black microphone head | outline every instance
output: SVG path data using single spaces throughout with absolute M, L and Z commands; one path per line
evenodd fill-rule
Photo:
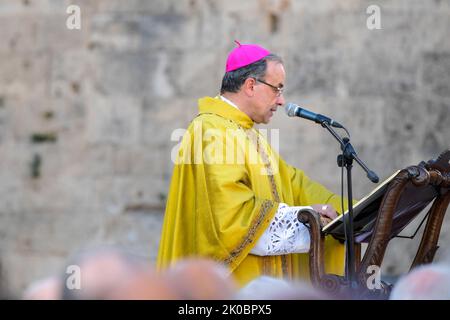
M 294 117 L 296 112 L 296 109 L 299 107 L 295 104 L 293 103 L 289 103 L 285 106 L 285 110 L 286 114 L 290 117 Z
M 371 170 L 369 170 L 367 174 L 367 176 L 373 183 L 377 183 L 379 182 L 379 178 L 376 173 Z

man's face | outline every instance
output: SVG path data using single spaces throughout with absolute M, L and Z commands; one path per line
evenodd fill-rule
M 266 73 L 264 79 L 259 79 L 266 83 L 256 81 L 254 89 L 255 90 L 255 94 L 253 98 L 252 118 L 255 123 L 263 123 L 267 124 L 279 106 L 281 106 L 286 102 L 282 93 L 281 96 L 276 88 L 280 88 L 284 87 L 285 77 L 285 71 L 282 64 L 274 61 L 268 61 Z

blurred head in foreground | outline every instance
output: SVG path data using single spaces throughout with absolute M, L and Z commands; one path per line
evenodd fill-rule
M 181 299 L 192 300 L 196 299 L 207 300 L 212 300 L 229 299 L 236 293 L 237 286 L 233 278 L 229 275 L 229 271 L 223 266 L 214 261 L 202 258 L 189 258 L 191 259 L 181 260 L 166 271 L 166 275 L 170 280 L 179 295 Z
M 79 289 L 75 288 L 69 288 L 66 282 L 63 285 L 63 299 L 174 299 L 179 298 L 164 277 L 156 273 L 153 267 L 140 258 L 118 250 L 106 248 L 85 252 L 77 256 L 73 261 L 72 265 L 79 266 L 81 278 Z
M 60 277 L 54 276 L 49 277 L 35 281 L 26 288 L 23 294 L 23 300 L 57 300 L 61 299 L 62 293 L 62 281 Z
M 427 265 L 425 266 L 417 267 L 409 273 L 401 278 L 396 284 L 390 296 L 390 300 L 446 300 L 450 299 L 450 266 L 446 265 Z
M 234 298 L 238 300 L 329 300 L 331 297 L 307 283 L 297 281 L 295 282 L 289 282 L 283 279 L 275 278 L 267 276 L 261 276 L 250 282 L 237 293 Z

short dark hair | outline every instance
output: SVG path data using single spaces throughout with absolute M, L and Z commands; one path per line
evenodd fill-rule
M 264 80 L 266 73 L 267 65 L 267 61 L 274 61 L 279 63 L 283 63 L 281 58 L 274 54 L 270 54 L 265 57 L 247 66 L 228 72 L 226 72 L 222 80 L 221 90 L 221 94 L 228 92 L 238 92 L 246 79 L 250 78 L 254 78 Z

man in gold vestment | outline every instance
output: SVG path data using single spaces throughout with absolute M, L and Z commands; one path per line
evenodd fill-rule
M 308 257 L 309 237 L 308 228 L 297 221 L 297 211 L 305 206 L 311 207 L 322 215 L 331 218 L 336 217 L 336 212 L 341 206 L 341 199 L 321 185 L 309 179 L 302 171 L 286 163 L 272 148 L 263 135 L 254 128 L 254 124 L 267 124 L 275 111 L 284 104 L 283 89 L 285 81 L 285 71 L 281 58 L 256 45 L 239 45 L 229 55 L 220 95 L 216 97 L 205 97 L 199 100 L 199 113 L 189 126 L 180 144 L 179 152 L 176 158 L 168 197 L 157 262 L 159 268 L 165 268 L 180 259 L 196 256 L 209 257 L 227 266 L 236 280 L 243 285 L 261 275 L 290 279 L 300 278 L 309 279 Z M 327 236 L 325 248 L 325 272 L 343 275 L 344 269 L 344 245 Z

